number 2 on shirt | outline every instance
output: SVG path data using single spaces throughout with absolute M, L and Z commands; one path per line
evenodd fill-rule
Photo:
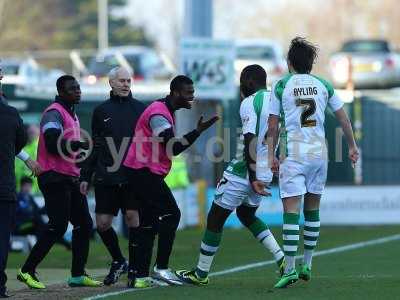
M 315 127 L 316 125 L 316 120 L 309 118 L 315 113 L 316 109 L 316 104 L 314 99 L 310 98 L 305 98 L 307 99 L 297 99 L 296 102 L 296 106 L 299 106 L 303 108 L 303 111 L 300 117 L 301 128 L 302 127 Z

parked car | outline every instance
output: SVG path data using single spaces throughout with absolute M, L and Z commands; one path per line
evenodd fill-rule
M 0 61 L 0 66 L 1 66 L 4 77 L 2 81 L 5 84 L 13 84 L 24 85 L 50 83 L 54 81 L 55 84 L 57 78 L 65 73 L 61 70 L 55 69 L 48 69 L 40 65 L 33 59 L 6 58 Z
M 237 77 L 237 82 L 239 82 L 239 76 L 244 67 L 250 64 L 259 64 L 266 70 L 268 85 L 271 85 L 275 82 L 287 72 L 287 66 L 281 46 L 276 41 L 261 39 L 249 39 L 247 40 L 239 40 L 235 43 L 236 51 L 235 69 Z
M 122 66 L 132 71 L 134 81 L 161 80 L 165 80 L 171 78 L 175 71 L 173 66 L 165 56 L 161 55 L 151 48 L 143 46 L 122 46 L 120 47 L 111 47 L 99 52 L 96 56 L 92 58 L 88 65 L 88 73 L 85 77 L 85 82 L 89 84 L 93 84 L 106 79 L 109 71 L 116 66 Z
M 345 42 L 340 50 L 331 57 L 329 66 L 334 85 L 339 88 L 344 88 L 349 80 L 351 72 L 351 80 L 356 88 L 388 88 L 396 86 L 400 86 L 400 58 L 399 54 L 392 51 L 388 42 L 384 40 L 374 39 L 365 39 L 363 40 L 352 40 Z

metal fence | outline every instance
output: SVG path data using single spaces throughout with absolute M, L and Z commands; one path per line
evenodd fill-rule
M 392 90 L 390 91 L 377 91 L 363 92 L 361 96 L 362 122 L 362 136 L 361 140 L 362 156 L 362 184 L 396 184 L 400 183 L 400 135 L 399 131 L 400 127 L 400 90 Z

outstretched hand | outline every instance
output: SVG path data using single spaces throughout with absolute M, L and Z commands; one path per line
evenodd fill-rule
M 219 116 L 215 116 L 206 121 L 203 122 L 203 117 L 202 115 L 198 121 L 197 126 L 197 130 L 200 134 L 201 133 L 206 130 L 219 120 Z

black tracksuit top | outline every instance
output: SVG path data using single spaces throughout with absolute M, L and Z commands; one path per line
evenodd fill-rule
M 83 164 L 80 180 L 90 182 L 94 173 L 93 183 L 96 185 L 115 185 L 128 183 L 122 167 L 123 159 L 115 172 L 110 172 L 108 168 L 114 165 L 114 160 L 111 153 L 110 147 L 106 139 L 113 141 L 117 153 L 120 153 L 120 148 L 124 138 L 129 142 L 123 152 L 123 158 L 124 158 L 131 142 L 137 122 L 141 114 L 145 110 L 145 105 L 141 102 L 133 98 L 131 94 L 127 97 L 120 97 L 115 95 L 111 92 L 108 100 L 96 107 L 93 113 L 91 126 L 92 130 L 92 137 L 94 144 L 93 150 L 89 156 Z
M 15 155 L 18 154 L 27 143 L 27 135 L 21 118 L 17 110 L 13 107 L 7 105 L 4 101 L 0 101 L 0 201 L 16 201 L 15 169 L 14 167 Z

